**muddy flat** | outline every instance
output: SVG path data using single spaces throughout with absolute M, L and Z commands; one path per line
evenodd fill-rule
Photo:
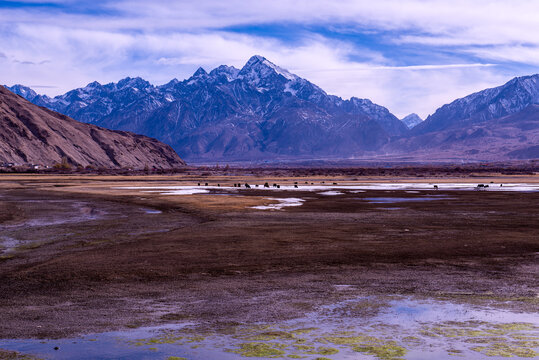
M 0 176 L 0 340 L 6 358 L 29 354 L 38 358 L 137 358 L 236 359 L 245 357 L 266 358 L 344 359 L 453 358 L 456 354 L 466 358 L 535 357 L 539 346 L 538 292 L 539 215 L 539 176 L 425 179 L 290 177 L 161 177 L 37 176 Z

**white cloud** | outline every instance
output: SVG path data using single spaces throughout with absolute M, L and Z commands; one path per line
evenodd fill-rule
M 440 106 L 456 99 L 486 88 L 500 85 L 509 80 L 511 76 L 496 74 L 495 67 L 485 66 L 455 66 L 449 67 L 439 66 L 417 67 L 393 67 L 359 66 L 352 63 L 342 62 L 339 66 L 339 70 L 334 69 L 329 71 L 313 69 L 304 71 L 309 73 L 309 79 L 330 93 L 337 94 L 346 98 L 353 96 L 370 99 L 376 103 L 384 105 L 398 117 L 401 118 L 413 112 L 424 118 Z
M 353 96 L 368 98 L 387 107 L 400 116 L 414 111 L 423 116 L 434 111 L 436 107 L 473 91 L 500 84 L 519 73 L 509 74 L 500 67 L 492 64 L 499 61 L 539 65 L 539 2 L 518 0 L 502 1 L 389 0 L 385 1 L 347 0 L 336 2 L 305 0 L 288 1 L 284 0 L 246 2 L 238 0 L 172 1 L 121 0 L 97 4 L 110 15 L 70 13 L 38 7 L 30 9 L 3 9 L 0 13 L 0 76 L 3 83 L 43 84 L 52 87 L 41 89 L 52 96 L 96 80 L 103 82 L 116 81 L 125 76 L 141 76 L 156 84 L 164 83 L 173 78 L 186 79 L 199 65 L 209 70 L 221 63 L 241 67 L 250 56 L 259 54 L 317 84 L 328 92 L 347 98 Z M 262 37 L 225 31 L 222 27 L 265 23 L 306 24 L 326 25 L 336 31 L 383 32 L 380 41 L 393 46 L 414 46 L 426 54 L 444 46 L 452 50 L 454 59 L 446 63 L 431 63 L 427 55 L 413 65 L 401 66 L 398 60 L 372 46 L 346 41 L 339 41 L 304 31 L 301 38 L 293 43 L 269 37 Z M 472 64 L 467 62 L 470 56 L 475 57 Z M 70 1 L 55 1 L 69 5 Z
M 463 50 L 478 57 L 479 57 L 496 61 L 523 62 L 527 64 L 539 66 L 539 46 L 531 46 L 513 45 L 515 46 L 507 45 L 509 46 L 504 46 L 482 47 Z

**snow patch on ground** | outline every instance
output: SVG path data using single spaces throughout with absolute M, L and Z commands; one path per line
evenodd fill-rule
M 264 210 L 281 210 L 285 207 L 297 206 L 301 206 L 303 204 L 304 200 L 300 198 L 267 198 L 267 200 L 271 200 L 278 201 L 280 202 L 276 204 L 262 205 L 252 207 L 253 209 Z
M 321 192 L 318 194 L 328 196 L 342 195 L 343 193 L 339 191 L 324 191 L 326 192 Z
M 151 193 L 158 193 L 161 195 L 189 195 L 198 194 L 209 193 L 209 190 L 203 189 L 184 189 L 186 190 L 181 190 L 161 191 L 146 191 L 144 192 Z
M 280 188 L 271 187 L 265 189 L 261 183 L 256 190 L 279 191 L 302 191 L 321 192 L 325 192 L 325 195 L 340 195 L 332 192 L 338 192 L 347 191 L 353 193 L 357 193 L 364 192 L 368 190 L 406 190 L 410 193 L 419 190 L 434 190 L 436 185 L 438 190 L 476 190 L 478 183 L 359 183 L 351 185 L 299 185 L 296 187 L 293 185 L 280 185 Z M 230 186 L 184 186 L 164 186 L 142 187 L 115 187 L 115 189 L 136 190 L 159 192 L 165 195 L 188 195 L 200 193 L 209 193 L 209 190 L 239 190 Z M 484 190 L 489 191 L 511 191 L 532 192 L 539 191 L 539 184 L 516 183 L 508 184 L 492 184 L 488 183 L 489 187 Z M 255 188 L 256 184 L 250 183 L 251 187 Z
M 221 187 L 191 186 L 155 186 L 153 187 L 115 187 L 115 189 L 132 190 L 141 190 L 147 193 L 158 193 L 161 195 L 187 195 L 209 193 L 211 189 L 222 189 Z

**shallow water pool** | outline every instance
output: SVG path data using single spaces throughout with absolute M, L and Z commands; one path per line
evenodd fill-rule
M 517 312 L 486 306 L 455 303 L 430 298 L 424 299 L 396 296 L 357 297 L 322 307 L 297 319 L 273 323 L 222 325 L 183 323 L 88 335 L 76 338 L 56 340 L 0 340 L 0 348 L 18 351 L 52 359 L 167 359 L 170 355 L 193 360 L 259 358 L 300 358 L 313 360 L 320 358 L 339 360 L 360 359 L 454 359 L 456 355 L 466 359 L 502 359 L 507 357 L 524 358 L 539 356 L 539 318 L 535 313 Z M 338 291 L 350 290 L 354 285 L 335 285 Z

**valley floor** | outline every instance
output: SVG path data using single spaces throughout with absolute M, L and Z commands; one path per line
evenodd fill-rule
M 9 339 L 60 339 L 88 334 L 164 325 L 193 326 L 189 334 L 236 328 L 249 327 L 249 335 L 239 344 L 226 344 L 222 353 L 257 357 L 293 357 L 345 359 L 348 351 L 384 359 L 400 358 L 422 346 L 405 341 L 407 329 L 377 341 L 343 333 L 317 334 L 327 340 L 320 345 L 313 339 L 299 339 L 301 332 L 286 335 L 286 323 L 329 311 L 331 320 L 352 318 L 365 323 L 388 310 L 395 301 L 420 301 L 515 314 L 529 314 L 528 321 L 504 322 L 494 317 L 492 326 L 481 319 L 483 334 L 489 333 L 484 327 L 521 327 L 532 332 L 499 340 L 461 349 L 444 348 L 444 357 L 452 350 L 488 357 L 504 356 L 500 349 L 520 357 L 537 354 L 539 322 L 536 315 L 538 303 L 539 191 L 501 191 L 499 184 L 521 183 L 539 185 L 539 176 L 425 179 L 319 177 L 295 178 L 284 175 L 272 178 L 240 177 L 153 176 L 129 177 L 10 175 L 0 176 L 0 340 L 0 348 L 19 350 Z M 409 183 L 424 182 L 423 188 L 374 188 L 364 185 Z M 166 187 L 191 186 L 199 188 L 207 192 L 176 194 Z M 469 188 L 434 190 L 434 183 L 470 184 Z M 451 318 L 438 318 L 429 323 L 434 327 L 465 327 L 469 325 L 447 325 Z M 272 206 L 290 198 L 300 199 L 299 204 L 272 211 Z M 335 349 L 310 353 L 297 345 L 304 343 Z M 490 191 L 472 190 L 479 183 L 490 184 Z M 281 189 L 263 189 L 264 182 L 280 184 Z M 251 189 L 232 187 L 233 183 L 250 184 Z M 424 330 L 418 341 L 430 341 Z M 339 331 L 357 331 L 341 324 Z M 339 309 L 352 300 L 354 308 Z M 61 348 L 49 357 L 61 358 Z M 430 329 L 439 340 L 445 335 Z M 149 341 L 153 345 L 171 342 Z M 467 334 L 466 339 L 483 337 Z M 292 347 L 300 353 L 285 352 Z

